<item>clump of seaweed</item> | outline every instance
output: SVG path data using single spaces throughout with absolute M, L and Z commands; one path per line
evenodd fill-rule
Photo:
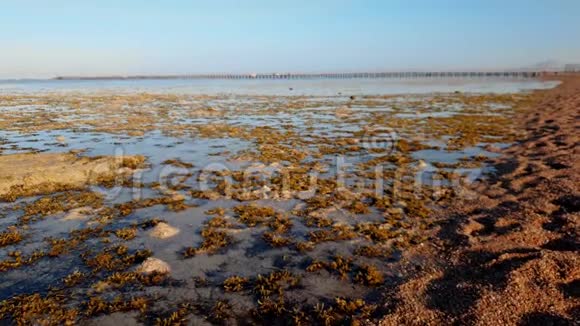
M 36 293 L 29 295 L 24 295 L 16 296 L 7 300 L 0 302 L 0 320 L 11 320 L 14 324 L 25 325 L 35 324 L 48 325 L 72 325 L 77 321 L 79 313 L 75 308 L 68 308 L 65 304 L 65 296 L 43 296 Z
M 15 244 L 23 240 L 23 237 L 20 231 L 14 226 L 7 227 L 7 231 L 0 233 L 0 247 L 4 247 L 6 246 Z
M 331 226 L 333 223 L 332 219 L 328 218 L 328 217 L 321 214 L 310 214 L 304 217 L 304 221 L 305 225 L 309 227 L 313 227 L 315 226 L 321 228 Z
M 42 258 L 46 257 L 46 253 L 41 250 L 37 250 L 27 256 L 22 256 L 21 252 L 17 251 L 9 252 L 8 254 L 8 258 L 0 262 L 0 272 L 3 272 L 9 270 L 18 268 L 22 266 L 31 265 L 35 263 Z
M 357 214 L 366 214 L 370 213 L 370 210 L 367 205 L 360 201 L 354 201 L 349 205 L 345 207 L 346 209 L 352 213 Z
M 429 217 L 429 216 L 431 212 L 425 205 L 424 201 L 414 200 L 408 200 L 410 201 L 406 201 L 406 204 L 404 208 L 405 213 L 412 217 L 425 218 Z
M 206 222 L 207 226 L 213 228 L 227 228 L 231 226 L 231 223 L 228 222 L 225 217 L 221 216 L 217 216 L 212 218 Z
M 335 298 L 335 302 L 338 309 L 345 313 L 350 314 L 354 314 L 359 308 L 364 307 L 366 303 L 363 299 L 358 299 L 352 300 L 341 298 Z
M 121 239 L 126 240 L 126 241 L 134 239 L 137 235 L 137 228 L 133 227 L 129 227 L 125 228 L 119 229 L 115 231 L 115 235 Z
M 167 281 L 168 277 L 167 273 L 155 272 L 149 273 L 129 272 L 126 271 L 122 272 L 116 272 L 112 274 L 106 278 L 100 281 L 93 285 L 93 288 L 98 292 L 102 292 L 109 289 L 120 289 L 130 284 L 138 283 L 144 286 L 149 286 L 160 285 Z
M 166 205 L 169 210 L 176 211 L 181 211 L 193 206 L 185 204 L 185 199 L 180 196 L 163 196 L 165 197 L 151 198 L 147 198 L 142 200 L 126 202 L 127 203 L 117 204 L 115 207 L 118 211 L 121 216 L 128 216 L 136 210 L 142 208 L 146 208 L 158 205 Z
M 304 252 L 313 250 L 316 244 L 314 242 L 310 241 L 300 241 L 295 244 L 297 250 L 301 252 Z
M 327 268 L 331 271 L 333 271 L 339 274 L 339 275 L 342 279 L 346 279 L 348 277 L 348 273 L 351 271 L 352 265 L 352 259 L 350 258 L 346 258 L 339 255 L 338 255 L 334 257 L 334 259 L 328 265 L 327 263 Z
M 337 317 L 332 307 L 326 307 L 324 303 L 319 303 L 315 305 L 314 310 L 314 314 L 317 319 L 321 324 L 326 325 L 332 325 L 336 319 Z
M 364 223 L 358 223 L 355 227 L 355 231 L 373 241 L 378 242 L 385 242 L 390 239 L 394 237 L 393 231 L 391 229 L 391 225 L 387 224 L 375 223 L 370 223 L 366 222 Z
M 290 319 L 293 324 L 297 326 L 308 325 L 312 324 L 312 322 L 309 315 L 299 307 L 294 307 L 290 312 Z
M 205 191 L 199 190 L 194 189 L 189 191 L 192 198 L 196 198 L 210 200 L 216 200 L 222 197 L 222 194 L 218 193 L 217 191 L 209 190 L 203 190 Z
M 49 195 L 57 192 L 74 191 L 81 191 L 86 188 L 82 186 L 64 184 L 60 183 L 46 182 L 34 187 L 34 189 L 29 189 L 20 185 L 16 185 L 12 186 L 8 192 L 0 195 L 0 201 L 13 202 L 17 199 L 21 197 L 29 197 L 35 195 Z
M 63 280 L 63 283 L 68 287 L 72 287 L 82 282 L 86 275 L 83 273 L 77 270 L 75 270 L 70 274 L 66 276 Z
M 359 319 L 369 318 L 375 311 L 377 307 L 374 305 L 367 304 L 364 299 L 349 299 L 337 297 L 335 300 L 335 304 L 337 312 L 342 313 L 351 320 L 351 325 L 357 325 Z
M 154 321 L 156 326 L 169 326 L 182 325 L 186 325 L 188 321 L 187 315 L 191 313 L 192 308 L 190 304 L 186 303 L 182 303 L 178 309 L 172 312 L 167 316 L 162 318 L 158 318 Z
M 263 207 L 255 205 L 240 205 L 233 208 L 234 211 L 237 215 L 240 221 L 248 226 L 252 227 L 259 224 L 263 224 L 273 218 L 278 214 L 273 208 L 269 207 Z
M 57 257 L 61 255 L 69 253 L 72 249 L 76 248 L 84 242 L 90 238 L 99 237 L 105 237 L 109 235 L 109 231 L 104 230 L 102 226 L 92 228 L 87 228 L 75 230 L 71 230 L 69 238 L 48 238 L 45 240 L 49 243 L 50 249 L 48 252 L 48 257 Z
M 122 158 L 121 167 L 128 168 L 132 170 L 134 170 L 145 167 L 145 163 L 146 159 L 144 156 L 140 155 L 137 155 L 133 156 L 126 156 Z
M 354 279 L 355 282 L 369 286 L 376 286 L 382 284 L 384 281 L 384 277 L 382 273 L 373 265 L 362 265 L 356 273 Z
M 121 296 L 117 296 L 110 301 L 107 301 L 100 297 L 91 297 L 88 302 L 85 303 L 83 308 L 86 316 L 96 316 L 102 314 L 110 314 L 116 312 L 125 312 L 137 310 L 144 313 L 149 305 L 149 300 L 145 297 L 136 297 L 125 299 Z
M 126 246 L 113 246 L 115 247 L 106 248 L 105 250 L 94 255 L 90 251 L 86 252 L 81 255 L 86 265 L 92 268 L 94 273 L 102 270 L 115 271 L 124 270 L 132 265 L 143 262 L 148 257 L 152 256 L 152 252 L 148 249 L 138 250 L 133 253 L 129 253 Z
M 265 298 L 257 302 L 258 306 L 255 311 L 253 311 L 254 315 L 255 315 L 263 320 L 269 320 L 278 316 L 282 316 L 288 309 L 287 305 L 284 299 L 281 295 L 277 300 L 274 300 L 269 298 Z
M 221 207 L 217 207 L 206 211 L 205 214 L 209 215 L 213 215 L 224 216 L 225 214 L 225 209 Z
M 290 245 L 292 242 L 292 240 L 288 238 L 274 232 L 265 232 L 262 236 L 263 239 L 269 244 L 273 247 L 284 247 Z
M 288 216 L 280 214 L 277 214 L 274 219 L 269 222 L 268 225 L 273 232 L 278 233 L 285 233 L 291 230 L 293 223 L 291 219 Z
M 309 272 L 315 272 L 326 268 L 327 264 L 324 262 L 318 260 L 314 260 L 306 267 L 306 271 Z
M 239 292 L 243 290 L 247 285 L 249 281 L 248 279 L 240 276 L 232 276 L 228 278 L 223 282 L 223 287 L 226 292 Z
M 184 249 L 183 255 L 185 258 L 189 258 L 201 253 L 212 254 L 218 251 L 218 250 L 227 246 L 231 243 L 232 239 L 226 232 L 222 231 L 218 231 L 211 228 L 205 228 L 200 232 L 203 239 L 202 243 L 197 247 L 189 247 Z
M 24 216 L 20 218 L 20 223 L 27 223 L 35 216 L 46 216 L 57 213 L 70 210 L 75 208 L 89 206 L 87 207 L 98 208 L 103 205 L 103 196 L 97 192 L 83 191 L 79 192 L 75 191 L 69 191 L 52 196 L 46 196 L 36 200 L 24 207 Z
M 346 258 L 340 255 L 336 255 L 330 262 L 325 262 L 317 260 L 312 261 L 309 266 L 305 267 L 307 272 L 314 272 L 325 269 L 331 273 L 337 273 L 341 279 L 346 279 L 348 276 L 352 268 L 352 258 Z
M 337 241 L 350 240 L 356 238 L 358 235 L 353 230 L 350 226 L 343 224 L 335 224 L 329 229 L 324 229 L 316 230 L 309 232 L 308 237 L 311 242 L 316 244 L 316 243 L 332 241 Z
M 298 278 L 289 272 L 285 270 L 281 271 L 275 271 L 271 273 L 266 275 L 258 275 L 255 282 L 254 291 L 263 297 L 268 297 L 274 294 L 283 295 L 285 289 L 291 288 L 297 286 L 299 282 L 299 278 Z
M 210 313 L 208 317 L 209 317 L 210 321 L 217 323 L 221 323 L 232 315 L 231 309 L 232 309 L 231 305 L 226 301 L 222 300 L 218 300 L 214 305 L 212 308 Z
M 166 205 L 169 210 L 174 212 L 178 212 L 183 211 L 191 207 L 195 207 L 192 205 L 185 204 L 185 200 L 183 199 L 179 200 L 172 200 L 168 202 L 167 203 Z
M 188 169 L 192 168 L 195 166 L 193 164 L 181 161 L 181 160 L 176 158 L 174 159 L 170 159 L 166 160 L 160 164 L 166 165 L 170 165 L 181 168 Z

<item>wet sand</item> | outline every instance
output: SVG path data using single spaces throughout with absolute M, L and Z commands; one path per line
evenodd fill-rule
M 533 325 L 576 325 L 580 320 L 580 233 L 579 125 L 580 117 L 580 76 L 562 76 L 563 84 L 553 90 L 537 92 L 536 104 L 519 113 L 515 120 L 527 135 L 512 146 L 502 151 L 502 156 L 493 162 L 497 170 L 491 178 L 474 188 L 477 194 L 472 200 L 461 200 L 443 209 L 441 224 L 432 243 L 427 247 L 415 252 L 414 262 L 409 262 L 419 271 L 414 276 L 385 295 L 385 315 L 380 323 L 384 325 L 416 324 Z

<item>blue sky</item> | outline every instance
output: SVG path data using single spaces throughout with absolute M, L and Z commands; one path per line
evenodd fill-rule
M 488 69 L 525 66 L 546 60 L 580 62 L 580 0 L 471 0 L 343 1 L 339 0 L 243 1 L 130 0 L 126 1 L 5 0 L 0 5 L 0 78 L 23 77 L 51 77 L 57 75 L 162 74 L 222 72 L 299 72 L 467 69 Z

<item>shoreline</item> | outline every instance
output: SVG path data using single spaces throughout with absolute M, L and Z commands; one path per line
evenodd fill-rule
M 440 211 L 442 222 L 436 236 L 437 242 L 428 248 L 421 248 L 410 261 L 419 259 L 424 262 L 415 266 L 418 271 L 415 276 L 385 295 L 385 312 L 381 325 L 410 324 L 517 324 L 572 325 L 580 319 L 578 288 L 580 284 L 579 226 L 580 188 L 578 156 L 578 119 L 580 112 L 580 76 L 560 76 L 561 84 L 550 90 L 536 91 L 535 105 L 517 115 L 518 126 L 525 130 L 528 136 L 500 152 L 504 155 L 491 163 L 497 171 L 475 188 L 478 198 L 458 201 Z

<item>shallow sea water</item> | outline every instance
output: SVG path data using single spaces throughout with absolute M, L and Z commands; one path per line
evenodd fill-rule
M 0 80 L 0 93 L 59 92 L 111 92 L 120 93 L 143 92 L 213 95 L 229 94 L 246 95 L 273 95 L 284 96 L 307 95 L 325 96 L 346 95 L 409 94 L 421 94 L 437 92 L 457 92 L 511 93 L 525 90 L 553 88 L 557 82 L 548 82 L 526 79 L 499 79 L 491 78 L 463 79 L 350 79 L 276 80 L 188 80 L 184 79 L 162 80 Z

